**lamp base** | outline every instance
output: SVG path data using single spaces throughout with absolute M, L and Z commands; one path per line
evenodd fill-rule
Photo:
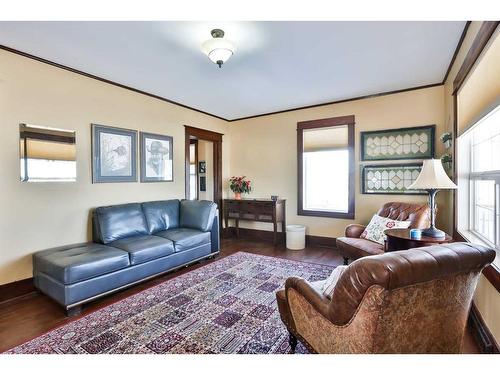
M 435 238 L 445 238 L 446 234 L 442 231 L 434 227 L 432 227 L 422 230 L 422 235 L 425 236 Z

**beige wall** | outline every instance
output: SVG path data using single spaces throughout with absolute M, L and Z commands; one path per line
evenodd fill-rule
M 480 117 L 486 109 L 491 107 L 493 104 L 497 104 L 500 97 L 500 30 L 499 28 L 491 38 L 485 50 L 477 62 L 458 93 L 458 124 L 459 134 Z
M 488 46 L 470 74 L 459 94 L 459 124 L 461 129 L 467 126 L 470 122 L 474 118 L 493 102 L 500 93 L 500 81 L 499 30 L 491 39 Z M 500 294 L 482 274 L 473 299 L 481 315 L 498 343 L 500 341 Z M 483 22 L 475 21 L 470 26 L 444 87 L 445 93 L 445 106 L 446 126 L 448 131 L 453 131 L 453 100 L 452 96 L 453 82 L 475 37 Z M 450 223 L 453 219 L 453 213 L 451 209 L 448 211 Z M 450 209 L 453 205 L 451 193 L 448 204 Z M 491 51 L 489 46 L 495 46 Z
M 444 96 L 443 86 L 417 90 L 396 94 L 318 107 L 234 122 L 231 126 L 231 175 L 246 175 L 253 181 L 253 190 L 250 197 L 269 197 L 273 193 L 287 199 L 287 222 L 291 224 L 302 224 L 307 226 L 307 233 L 313 235 L 335 237 L 341 236 L 349 223 L 367 223 L 382 204 L 391 200 L 399 200 L 411 202 L 425 202 L 427 198 L 423 196 L 395 195 L 363 195 L 360 191 L 360 131 L 395 128 L 436 124 L 436 140 L 444 130 L 445 117 L 444 112 Z M 297 216 L 297 143 L 296 132 L 297 122 L 338 116 L 355 115 L 355 139 L 356 179 L 355 185 L 356 197 L 355 220 L 349 220 L 301 216 Z M 449 224 L 447 220 L 448 214 L 438 215 L 438 224 L 445 229 L 449 230 Z M 242 226 L 253 228 L 270 229 L 270 225 L 246 222 Z M 446 194 L 438 193 L 438 205 L 445 211 L 443 204 Z M 436 141 L 437 153 L 439 157 L 443 153 L 442 142 Z
M 89 209 L 95 206 L 130 202 L 184 197 L 184 124 L 225 133 L 223 141 L 223 156 L 228 155 L 230 141 L 227 122 L 158 100 L 75 74 L 7 52 L 0 51 L 0 157 L 2 164 L 0 171 L 0 206 L 2 213 L 0 220 L 0 285 L 31 276 L 31 253 L 49 247 L 85 241 L 89 239 Z M 91 184 L 91 123 L 95 123 L 169 135 L 174 137 L 174 182 L 160 183 L 125 183 Z M 77 183 L 20 183 L 19 178 L 19 125 L 22 122 L 76 131 L 77 147 Z M 224 178 L 228 178 L 229 158 L 223 162 Z

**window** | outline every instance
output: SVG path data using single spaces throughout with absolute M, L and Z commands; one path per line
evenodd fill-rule
M 464 236 L 472 242 L 482 242 L 489 246 L 496 248 L 497 254 L 495 265 L 500 267 L 500 260 L 498 255 L 500 247 L 500 106 L 497 106 L 478 121 L 458 138 L 458 156 L 459 188 L 464 190 L 459 192 L 458 198 L 459 206 L 458 229 Z
M 20 178 L 22 182 L 44 182 L 55 181 L 59 182 L 76 181 L 76 159 L 75 132 L 24 124 L 20 124 Z
M 334 118 L 302 122 L 298 123 L 298 215 L 344 218 L 354 218 L 354 116 L 343 116 Z

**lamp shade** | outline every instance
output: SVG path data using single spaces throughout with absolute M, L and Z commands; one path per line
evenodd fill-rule
M 427 160 L 424 160 L 422 169 L 419 175 L 415 181 L 407 188 L 410 189 L 426 190 L 433 189 L 455 189 L 457 188 L 456 184 L 451 181 L 443 168 L 442 163 L 440 159 L 431 159 Z
M 234 54 L 235 48 L 233 44 L 229 40 L 221 38 L 215 38 L 205 41 L 202 45 L 202 50 L 209 58 L 212 62 L 217 63 L 224 63 Z

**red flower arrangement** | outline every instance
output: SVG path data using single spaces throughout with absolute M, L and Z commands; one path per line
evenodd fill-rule
M 234 176 L 229 179 L 230 184 L 230 188 L 235 194 L 237 199 L 241 199 L 241 193 L 250 193 L 251 191 L 251 181 L 247 179 L 246 178 L 245 180 L 246 176 L 242 176 L 238 177 Z

